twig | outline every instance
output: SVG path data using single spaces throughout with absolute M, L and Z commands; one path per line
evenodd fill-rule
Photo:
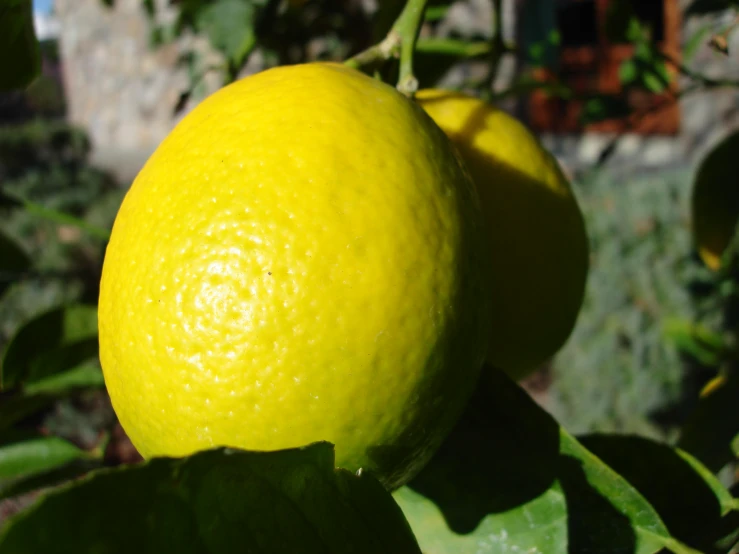
M 413 96 L 418 87 L 418 83 L 413 71 L 413 55 L 418 37 L 426 6 L 428 0 L 409 0 L 384 40 L 344 62 L 351 67 L 358 68 L 384 61 L 392 57 L 400 57 L 400 71 L 397 87 L 399 91 L 408 96 Z
M 493 26 L 491 40 L 490 59 L 487 76 L 485 80 L 485 94 L 489 96 L 491 94 L 494 83 L 497 76 L 501 58 L 506 51 L 506 46 L 503 40 L 502 7 L 502 0 L 492 0 L 494 14 L 493 15 Z

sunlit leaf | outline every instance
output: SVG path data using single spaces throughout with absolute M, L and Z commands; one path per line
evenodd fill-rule
M 84 458 L 86 453 L 71 443 L 59 437 L 39 435 L 35 433 L 20 433 L 11 431 L 0 435 L 0 481 L 29 475 L 49 470 L 77 459 Z
M 487 368 L 480 386 L 462 420 L 430 463 L 415 480 L 395 494 L 425 554 L 541 552 L 606 552 L 653 553 L 665 548 L 681 554 L 695 552 L 672 537 L 655 510 L 637 490 L 565 431 L 522 390 L 501 373 Z
M 687 453 L 641 437 L 610 435 L 591 435 L 581 439 L 582 444 L 607 463 L 641 492 L 656 510 L 673 536 L 695 548 L 705 551 L 721 538 L 721 519 L 734 509 L 734 499 L 713 474 L 697 460 Z

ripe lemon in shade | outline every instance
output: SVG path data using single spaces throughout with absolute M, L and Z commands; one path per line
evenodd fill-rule
M 437 90 L 421 90 L 417 96 L 418 102 L 445 132 L 460 152 L 471 173 L 479 194 L 486 223 L 488 252 L 492 268 L 490 287 L 492 298 L 492 323 L 487 360 L 516 379 L 521 379 L 539 367 L 561 348 L 571 333 L 583 300 L 588 268 L 589 247 L 583 218 L 576 199 L 556 160 L 520 122 L 505 112 L 478 99 L 460 93 Z

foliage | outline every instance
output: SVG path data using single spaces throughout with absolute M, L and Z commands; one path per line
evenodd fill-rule
M 577 185 L 593 252 L 585 300 L 571 339 L 554 361 L 554 384 L 550 390 L 553 412 L 564 426 L 574 432 L 598 430 L 645 434 L 660 437 L 678 422 L 665 420 L 666 430 L 655 424 L 655 410 L 665 411 L 679 403 L 681 393 L 696 388 L 682 385 L 684 370 L 677 347 L 664 339 L 665 325 L 672 320 L 692 321 L 698 313 L 687 286 L 704 273 L 692 257 L 689 214 L 690 174 L 686 170 L 650 176 L 632 177 L 627 187 L 617 176 L 606 172 L 596 173 Z
M 95 301 L 103 248 L 121 193 L 106 176 L 88 167 L 85 136 L 64 125 L 35 122 L 21 129 L 0 129 L 0 333 L 2 387 L 0 391 L 0 499 L 40 493 L 41 498 L 0 528 L 0 552 L 56 551 L 157 552 L 167 548 L 188 552 L 474 552 L 624 552 L 729 553 L 739 548 L 739 502 L 736 470 L 739 451 L 737 340 L 739 330 L 739 239 L 735 239 L 718 274 L 701 267 L 693 251 L 687 212 L 690 178 L 685 172 L 619 184 L 602 175 L 578 185 L 595 254 L 592 264 L 589 295 L 569 346 L 554 360 L 553 418 L 500 372 L 487 368 L 464 417 L 420 476 L 392 496 L 368 474 L 354 476 L 335 468 L 330 444 L 316 444 L 293 450 L 263 453 L 218 449 L 179 459 L 161 459 L 120 467 L 107 454 L 115 423 L 108 409 L 84 439 L 68 432 L 64 419 L 104 397 L 96 353 Z M 258 48 L 272 64 L 357 55 L 349 62 L 389 80 L 398 77 L 406 93 L 413 94 L 413 79 L 433 81 L 460 58 L 488 59 L 490 70 L 469 88 L 489 96 L 501 54 L 516 49 L 502 40 L 500 18 L 485 36 L 439 37 L 433 34 L 449 5 L 442 1 L 426 12 L 426 36 L 417 38 L 426 2 L 384 3 L 372 21 L 332 0 L 291 1 L 182 0 L 175 26 L 158 37 L 194 30 L 206 33 L 224 57 L 224 79 L 234 79 Z M 660 53 L 643 23 L 624 11 L 615 14 L 612 32 L 624 31 L 635 53 L 620 69 L 624 89 L 665 90 L 665 68 L 676 63 Z M 612 117 L 623 106 L 618 97 L 592 98 L 586 113 L 595 119 Z M 705 13 L 737 5 L 733 0 L 694 0 L 686 13 Z M 677 67 L 696 87 L 732 84 Z M 542 61 L 560 39 L 544 24 L 544 44 L 532 50 Z M 526 74 L 502 96 L 545 86 Z M 569 100 L 577 94 L 555 78 L 545 89 Z M 307 45 L 318 36 L 326 47 L 311 54 Z M 31 63 L 16 75 L 23 83 L 35 70 Z M 143 4 L 156 19 L 153 0 Z

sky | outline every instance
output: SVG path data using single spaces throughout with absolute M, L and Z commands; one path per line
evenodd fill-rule
M 48 13 L 51 9 L 53 4 L 53 0 L 33 0 L 34 12 Z

